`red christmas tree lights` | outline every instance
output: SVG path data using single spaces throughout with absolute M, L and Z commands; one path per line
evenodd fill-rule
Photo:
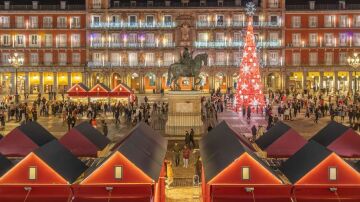
M 243 106 L 247 107 L 249 106 L 254 108 L 258 106 L 260 107 L 265 105 L 260 74 L 260 65 L 256 50 L 255 38 L 254 37 L 252 21 L 252 16 L 248 16 L 248 24 L 246 33 L 245 42 L 242 59 L 240 67 L 239 79 L 237 83 L 236 96 L 236 105 L 237 109 L 241 109 Z

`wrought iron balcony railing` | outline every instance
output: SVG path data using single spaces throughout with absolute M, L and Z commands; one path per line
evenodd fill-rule
M 136 48 L 168 48 L 175 47 L 175 43 L 174 42 L 162 43 L 150 42 L 152 43 L 146 42 L 141 43 L 137 42 L 136 43 L 124 42 L 117 42 L 105 43 L 107 42 L 101 43 L 94 42 L 90 43 L 90 48 L 96 49 L 105 48 Z
M 224 41 L 218 42 L 200 42 L 198 41 L 193 45 L 197 48 L 220 48 L 218 49 L 227 48 L 237 48 L 245 46 L 243 41 L 234 41 L 228 42 Z M 264 42 L 257 42 L 257 47 L 266 48 L 280 48 L 281 46 L 281 45 L 280 41 L 266 42 L 262 41 Z
M 95 29 L 139 29 L 160 29 L 158 28 L 164 29 L 176 28 L 176 23 L 174 22 L 153 23 L 136 23 L 120 22 L 116 23 L 112 22 L 106 23 L 108 22 L 101 22 L 97 23 L 90 23 L 90 28 Z
M 245 21 L 225 21 L 221 22 L 215 21 L 197 21 L 196 23 L 196 27 L 199 28 L 225 28 L 229 27 L 231 28 L 235 28 L 237 27 L 242 28 L 247 26 L 247 22 Z M 272 27 L 279 28 L 281 27 L 281 23 L 279 22 L 253 22 L 253 26 L 256 28 L 257 27 Z

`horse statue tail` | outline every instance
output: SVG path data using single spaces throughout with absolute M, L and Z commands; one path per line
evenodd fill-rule
M 171 85 L 170 81 L 171 83 L 171 75 L 172 65 L 170 65 L 168 69 L 168 73 L 167 82 L 167 86 L 170 86 Z

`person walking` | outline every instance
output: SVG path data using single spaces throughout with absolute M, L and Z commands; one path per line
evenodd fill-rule
M 190 137 L 190 142 L 191 144 L 190 149 L 197 147 L 196 146 L 194 138 L 194 131 L 192 127 L 191 129 L 189 137 L 190 135 L 189 139 Z
M 180 163 L 180 155 L 181 149 L 178 143 L 175 143 L 173 149 L 173 156 L 176 168 L 177 167 L 178 167 Z
M 186 131 L 185 138 L 185 145 L 189 147 L 190 146 L 190 142 L 191 140 L 190 139 L 190 135 L 188 131 Z
M 255 125 L 253 125 L 251 129 L 252 135 L 252 140 L 255 141 L 256 139 L 257 130 Z
M 247 120 L 250 120 L 251 116 L 251 108 L 249 105 L 247 108 Z
M 190 155 L 190 150 L 185 144 L 183 151 L 183 166 L 184 168 L 188 168 Z
M 108 135 L 108 127 L 106 122 L 104 120 L 102 126 L 104 136 L 107 137 Z
M 170 189 L 170 187 L 174 180 L 174 176 L 173 172 L 172 163 L 171 161 L 166 160 L 166 172 L 167 176 L 166 183 L 166 189 Z

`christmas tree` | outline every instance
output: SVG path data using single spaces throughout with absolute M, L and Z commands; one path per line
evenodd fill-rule
M 253 30 L 252 16 L 255 10 L 255 5 L 252 3 L 248 3 L 246 8 L 248 16 L 248 24 L 246 32 L 245 42 L 242 59 L 240 66 L 240 70 L 238 83 L 236 91 L 236 105 L 237 109 L 250 106 L 254 108 L 258 106 L 263 106 L 265 105 L 260 74 L 260 65 L 258 57 Z

